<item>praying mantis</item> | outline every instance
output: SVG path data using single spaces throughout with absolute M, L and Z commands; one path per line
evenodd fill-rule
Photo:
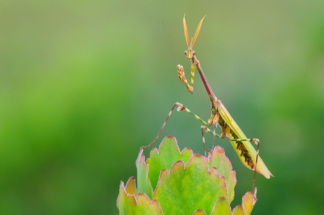
M 254 170 L 253 185 L 253 191 L 254 189 L 256 171 L 268 179 L 273 176 L 259 156 L 259 149 L 260 141 L 255 138 L 247 138 L 231 116 L 220 100 L 215 96 L 205 76 L 195 52 L 192 48 L 197 38 L 203 21 L 205 17 L 200 21 L 194 36 L 189 43 L 189 40 L 185 18 L 183 17 L 184 34 L 188 48 L 184 53 L 191 63 L 191 84 L 190 86 L 186 78 L 183 66 L 179 65 L 177 67 L 179 80 L 184 83 L 187 89 L 191 93 L 193 93 L 193 88 L 195 68 L 197 69 L 204 85 L 211 102 L 211 117 L 206 122 L 187 108 L 182 104 L 177 102 L 173 105 L 156 138 L 149 145 L 144 147 L 145 148 L 150 147 L 158 138 L 171 114 L 176 106 L 179 112 L 184 110 L 192 115 L 196 118 L 203 124 L 201 128 L 205 154 L 206 157 L 206 148 L 205 144 L 204 131 L 213 134 L 213 139 L 212 150 L 214 147 L 215 136 L 221 139 L 227 138 L 231 143 L 243 164 L 249 169 Z M 214 133 L 218 124 L 221 128 L 221 134 Z M 257 152 L 250 142 L 251 141 L 257 145 Z M 214 129 L 212 132 L 208 127 L 214 125 Z

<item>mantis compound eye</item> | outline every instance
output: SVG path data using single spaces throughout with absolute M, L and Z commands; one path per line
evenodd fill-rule
M 187 55 L 187 51 L 184 51 L 184 54 Z
M 194 52 L 193 50 L 192 55 L 195 55 L 195 51 Z

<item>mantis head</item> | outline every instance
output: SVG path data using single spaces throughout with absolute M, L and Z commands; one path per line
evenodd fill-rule
M 205 17 L 202 18 L 198 26 L 195 34 L 193 38 L 192 38 L 190 43 L 189 44 L 189 39 L 187 29 L 185 18 L 185 17 L 183 18 L 184 32 L 185 36 L 187 45 L 189 49 L 184 52 L 188 59 L 193 59 L 194 55 L 195 55 L 195 51 L 192 50 L 192 48 L 197 38 L 203 21 Z

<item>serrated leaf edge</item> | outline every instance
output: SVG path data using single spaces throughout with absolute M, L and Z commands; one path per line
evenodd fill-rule
M 136 185 L 136 181 L 134 176 L 131 176 L 128 180 L 125 187 L 125 189 L 126 193 L 130 185 L 131 186 L 130 182 L 131 183 L 133 180 L 134 189 L 135 187 L 135 193 L 137 194 L 132 194 L 136 196 L 134 197 L 137 198 L 138 193 Z
M 237 211 L 236 210 L 242 210 L 243 214 L 244 215 L 244 211 L 242 206 L 240 205 L 239 205 L 235 207 L 232 212 L 232 215 L 235 215 L 233 214 Z M 241 209 L 239 209 L 239 208 L 240 208 Z
M 149 201 L 152 207 L 153 206 L 155 202 L 157 204 L 162 215 L 163 215 L 163 212 L 158 201 L 156 200 L 150 200 L 150 198 L 144 193 L 139 193 L 137 197 L 137 199 L 134 194 L 129 194 L 126 192 L 126 188 L 123 181 L 121 181 L 121 184 L 122 190 L 127 197 L 133 197 L 132 200 L 133 201 L 135 202 L 136 206 L 140 204 L 139 203 L 138 199 L 140 196 Z M 118 194 L 117 203 L 117 208 L 119 203 L 120 194 Z
M 153 151 L 155 150 L 158 156 L 159 154 L 160 156 L 160 152 L 161 146 L 164 142 L 164 141 L 166 138 L 170 138 L 174 139 L 175 145 L 177 148 L 180 156 L 185 150 L 190 150 L 192 155 L 193 153 L 193 152 L 191 148 L 187 147 L 185 147 L 181 152 L 177 142 L 176 138 L 170 135 L 165 137 L 164 137 L 159 146 L 158 149 L 155 147 L 151 149 L 150 153 L 150 157 L 151 157 L 152 150 Z M 145 160 L 150 160 L 150 158 L 148 158 Z
M 242 198 L 242 204 L 243 210 L 245 215 L 250 215 L 257 200 L 254 197 L 253 193 L 251 192 L 247 192 Z M 250 200 L 246 198 L 252 198 L 252 206 L 251 211 L 247 211 L 247 205 L 245 204 L 249 203 L 246 201 Z M 256 194 L 257 188 L 255 188 L 255 196 Z M 247 213 L 248 212 L 250 213 Z
M 169 172 L 167 169 L 163 169 L 160 174 L 159 178 L 158 183 L 155 190 L 154 189 L 153 198 L 154 199 L 156 192 L 157 191 L 161 181 L 162 177 L 166 174 L 171 174 L 171 173 L 176 165 L 179 163 L 183 163 L 182 164 L 184 171 L 188 165 L 193 161 L 194 157 L 202 157 L 205 164 L 206 169 L 209 175 L 210 174 L 214 174 L 220 179 L 222 178 L 223 180 L 226 191 L 227 191 L 227 187 L 226 180 L 224 176 L 220 176 L 219 173 L 218 169 L 216 167 L 212 167 L 210 170 L 207 163 L 206 157 L 199 154 L 197 154 L 193 153 L 191 158 L 190 159 L 185 166 L 184 162 L 181 160 L 180 160 L 174 163 Z M 225 197 L 228 201 L 228 197 L 229 196 Z
M 213 214 L 216 208 L 217 204 L 220 200 L 225 199 L 229 207 L 229 208 L 231 212 L 231 208 L 230 205 L 228 201 L 228 198 L 227 198 L 223 196 L 219 198 L 218 198 L 215 204 L 214 205 L 213 209 L 211 213 L 212 214 Z
M 152 191 L 153 194 L 153 189 L 151 183 L 151 182 L 148 177 L 149 167 L 149 166 L 145 159 L 145 155 L 143 153 L 144 148 L 142 147 L 141 147 L 138 157 L 136 160 L 136 167 L 137 167 L 139 162 L 143 162 L 143 164 L 147 167 L 146 176 L 146 180 L 147 180 Z
M 228 164 L 230 171 L 231 169 L 231 174 L 235 179 L 233 190 L 233 198 L 235 195 L 235 189 L 234 189 L 237 183 L 236 172 L 233 168 L 231 162 L 227 156 L 226 155 L 224 150 L 221 146 L 217 145 L 216 145 L 213 150 L 209 149 L 208 152 L 209 153 L 207 159 L 208 168 L 212 167 L 211 166 L 213 156 L 217 149 L 217 153 L 221 154 L 222 153 L 224 154 L 226 162 Z M 225 178 L 226 185 L 227 197 L 226 199 L 229 201 L 229 190 L 227 188 L 227 182 L 225 176 L 221 176 Z M 221 149 L 221 153 L 220 151 L 219 149 Z
M 203 213 L 205 215 L 206 215 L 206 213 L 203 209 L 199 209 L 197 210 L 192 214 L 195 215 L 201 215 Z

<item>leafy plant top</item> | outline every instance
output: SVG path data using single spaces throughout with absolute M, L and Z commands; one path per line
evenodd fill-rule
M 123 182 L 121 182 L 117 204 L 121 215 L 170 215 L 174 214 L 181 215 L 186 215 L 190 214 L 199 215 L 249 215 L 253 208 L 255 201 L 251 192 L 246 193 L 243 197 L 242 205 L 236 206 L 232 211 L 230 205 L 234 197 L 234 188 L 236 184 L 236 175 L 229 160 L 225 155 L 224 149 L 217 145 L 213 150 L 209 150 L 208 157 L 193 153 L 190 148 L 186 148 L 181 152 L 174 137 L 168 135 L 161 143 L 159 149 L 153 148 L 150 154 L 150 158 L 145 159 L 142 148 L 136 161 L 137 173 L 137 187 L 134 176 L 130 178 L 125 186 Z

